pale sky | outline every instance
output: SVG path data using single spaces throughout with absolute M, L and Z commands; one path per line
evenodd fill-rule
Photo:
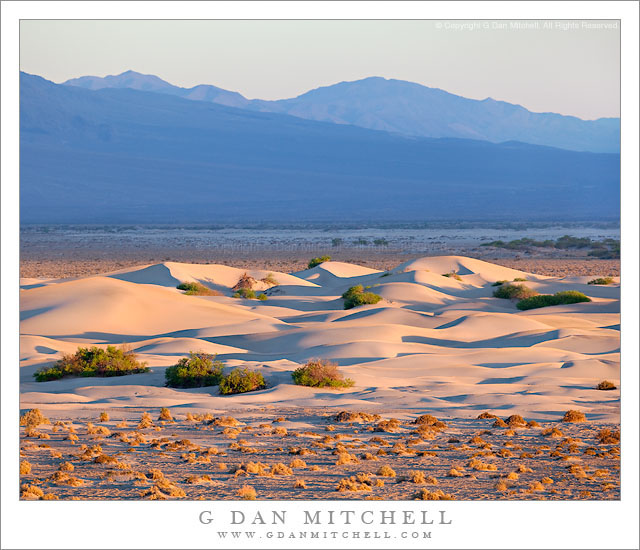
M 53 20 L 49 21 L 22 20 L 20 30 L 20 69 L 56 82 L 86 75 L 104 76 L 130 70 L 156 75 L 175 85 L 189 87 L 199 84 L 210 84 L 243 94 L 246 98 L 275 99 L 294 97 L 316 87 L 373 76 L 407 80 L 475 99 L 493 98 L 519 104 L 534 112 L 555 112 L 587 119 L 619 116 L 620 72 L 620 23 L 608 22 L 617 28 L 585 28 L 594 21 L 574 20 L 570 26 L 557 21 L 538 21 L 538 29 L 514 29 L 508 21 L 420 21 L 297 20 L 283 21 L 216 20 L 180 21 Z

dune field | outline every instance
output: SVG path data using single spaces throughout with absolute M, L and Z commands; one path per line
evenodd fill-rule
M 445 256 L 414 259 L 386 272 L 334 261 L 292 274 L 254 270 L 246 271 L 266 300 L 234 298 L 232 290 L 246 270 L 222 265 L 163 263 L 78 279 L 21 279 L 20 370 L 21 411 L 37 408 L 52 422 L 22 433 L 22 456 L 32 466 L 22 479 L 60 498 L 243 498 L 236 492 L 247 483 L 257 489 L 257 498 L 422 498 L 416 492 L 430 483 L 451 498 L 619 498 L 618 444 L 605 433 L 619 429 L 620 397 L 620 279 L 608 285 L 587 284 L 593 277 L 550 277 L 528 273 L 466 257 Z M 150 372 L 109 378 L 70 378 L 36 383 L 33 373 L 79 347 L 127 344 L 150 368 Z M 217 386 L 183 389 L 165 387 L 165 369 L 192 351 L 216 354 L 227 370 L 243 366 L 263 373 L 267 388 L 238 395 L 220 395 Z M 525 285 L 542 295 L 577 289 L 592 301 L 520 311 L 515 301 L 493 297 L 496 280 L 526 279 Z M 340 373 L 354 381 L 353 387 L 338 389 L 295 386 L 291 373 L 313 357 L 337 362 Z M 344 310 L 342 294 L 353 285 L 362 285 L 383 298 L 378 303 Z M 182 282 L 198 282 L 221 295 L 191 297 L 175 287 Z M 77 487 L 55 473 L 63 463 L 76 460 L 75 475 L 85 481 Z M 305 465 L 281 476 L 270 469 L 301 456 Z M 393 485 L 376 484 L 380 467 L 387 463 L 396 473 Z M 163 490 L 149 469 L 161 470 L 180 490 Z M 568 409 L 585 413 L 585 423 L 560 422 Z M 414 420 L 428 413 L 443 422 L 428 430 Z M 343 423 L 335 418 L 339 411 L 368 413 Z M 437 482 L 410 481 L 416 470 Z M 606 392 L 595 388 L 605 379 L 617 387 Z M 137 425 L 145 411 L 154 421 L 146 427 Z M 161 408 L 169 409 L 172 420 L 157 420 Z M 336 467 L 342 453 L 354 456 Z M 491 414 L 510 421 L 503 427 Z M 96 459 L 103 455 L 118 457 L 113 461 Z M 355 476 L 338 491 L 340 481 Z M 110 419 L 97 421 L 104 410 Z M 68 440 L 74 431 L 79 441 Z

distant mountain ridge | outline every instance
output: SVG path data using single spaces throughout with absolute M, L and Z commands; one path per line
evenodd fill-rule
M 183 88 L 175 86 L 154 75 L 146 75 L 129 70 L 119 75 L 111 75 L 104 77 L 86 76 L 68 80 L 62 84 L 93 90 L 108 88 L 128 88 L 137 90 L 169 94 L 193 100 L 208 101 L 224 105 L 236 107 L 244 107 L 250 102 L 240 94 L 210 85 L 200 85 L 190 88 Z
M 614 218 L 619 216 L 620 186 L 620 157 L 616 154 L 584 153 L 520 143 L 495 144 L 477 140 L 409 137 L 347 125 L 314 121 L 283 114 L 248 110 L 156 92 L 111 88 L 93 90 L 55 84 L 39 77 L 22 73 L 20 81 L 20 214 L 22 223 L 191 223 L 371 221 L 480 220 L 565 220 Z
M 247 99 L 240 94 L 209 85 L 201 85 L 186 89 L 175 86 L 155 76 L 127 71 L 121 75 L 102 77 L 89 76 L 68 80 L 64 84 L 92 89 L 113 88 L 127 88 L 175 95 L 188 99 L 206 101 L 245 109 L 286 114 L 310 120 L 352 125 L 410 136 L 439 138 L 448 137 L 485 140 L 495 143 L 515 141 L 579 151 L 604 152 L 620 152 L 620 118 L 588 120 L 552 113 L 534 113 L 521 106 L 488 98 L 484 100 L 470 99 L 441 90 L 406 81 L 373 77 L 351 82 L 343 82 L 311 90 L 295 98 L 272 101 Z

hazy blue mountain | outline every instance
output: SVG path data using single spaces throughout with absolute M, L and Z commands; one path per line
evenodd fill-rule
M 516 141 L 575 150 L 601 152 L 618 152 L 620 147 L 620 121 L 616 118 L 604 118 L 592 121 L 551 113 L 533 113 L 521 106 L 488 98 L 482 101 L 465 98 L 439 89 L 399 80 L 372 77 L 353 82 L 345 82 L 312 90 L 296 98 L 269 102 L 253 102 L 252 107 L 270 111 L 284 113 L 309 119 L 362 126 L 367 128 L 423 137 L 452 137 L 487 140 L 493 142 Z
M 153 75 L 146 75 L 129 70 L 119 75 L 111 75 L 104 77 L 86 76 L 68 80 L 62 84 L 94 90 L 106 88 L 127 88 L 139 90 L 164 93 L 195 100 L 208 101 L 229 106 L 242 107 L 250 102 L 240 94 L 210 85 L 200 85 L 190 88 L 183 88 L 175 86 Z
M 619 214 L 620 187 L 619 155 L 584 153 L 518 143 L 494 144 L 478 140 L 413 138 L 347 125 L 318 122 L 281 114 L 257 112 L 153 92 L 108 88 L 93 90 L 54 84 L 36 76 L 21 74 L 21 133 L 20 137 L 21 215 L 22 223 L 147 223 L 297 221 L 498 220 L 616 218 Z
M 373 77 L 353 82 L 344 82 L 310 91 L 295 98 L 275 101 L 249 100 L 236 93 L 205 85 L 189 89 L 176 87 L 156 77 L 128 71 L 121 75 L 102 78 L 86 77 L 70 80 L 66 84 L 96 89 L 104 87 L 128 88 L 172 94 L 191 99 L 202 100 L 249 109 L 287 114 L 307 119 L 344 124 L 420 137 L 450 137 L 485 140 L 497 143 L 507 141 L 519 141 L 580 151 L 607 152 L 620 152 L 620 118 L 603 118 L 592 121 L 551 113 L 533 113 L 521 106 L 488 98 L 481 101 L 461 97 L 436 88 L 431 88 L 405 81 Z

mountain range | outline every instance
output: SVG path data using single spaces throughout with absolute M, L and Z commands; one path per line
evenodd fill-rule
M 160 79 L 137 79 L 131 74 L 133 86 L 150 86 L 149 90 L 94 85 L 76 86 L 55 84 L 38 76 L 20 73 L 20 209 L 21 223 L 176 223 L 341 221 L 507 220 L 616 218 L 619 214 L 620 186 L 620 154 L 580 152 L 513 141 L 495 144 L 487 140 L 421 137 L 299 117 L 218 103 L 208 99 L 193 100 L 182 94 L 161 92 L 165 87 Z M 219 92 L 208 88 L 199 92 L 209 99 Z
M 447 137 L 486 140 L 492 142 L 518 141 L 579 151 L 604 152 L 620 152 L 620 118 L 602 118 L 595 120 L 587 120 L 551 113 L 534 113 L 521 106 L 488 98 L 481 101 L 458 96 L 439 89 L 401 80 L 372 77 L 352 82 L 344 82 L 312 90 L 295 98 L 274 101 L 248 100 L 240 94 L 209 85 L 199 85 L 189 89 L 175 86 L 155 76 L 128 71 L 119 75 L 102 77 L 87 76 L 69 80 L 63 84 L 95 90 L 106 88 L 127 88 L 174 95 L 188 99 L 205 101 L 252 110 L 293 115 L 305 119 L 352 125 L 410 136 L 442 138 Z

